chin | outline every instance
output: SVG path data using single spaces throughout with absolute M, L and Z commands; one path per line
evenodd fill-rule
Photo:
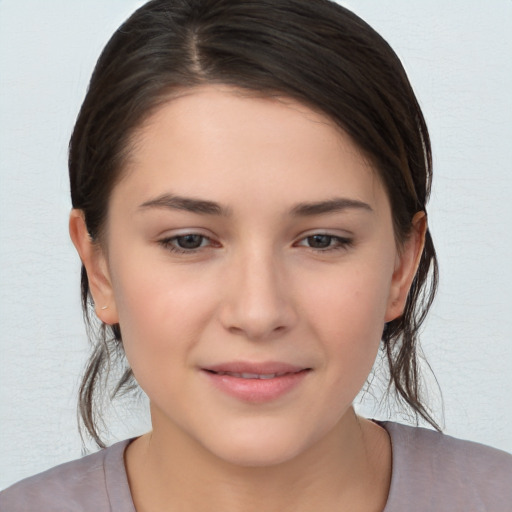
M 287 463 L 304 453 L 315 444 L 316 438 L 321 436 L 307 435 L 302 428 L 298 430 L 292 426 L 264 424 L 253 425 L 252 428 L 228 429 L 221 435 L 210 439 L 211 443 L 202 443 L 204 448 L 218 458 L 230 464 L 242 467 L 269 467 Z

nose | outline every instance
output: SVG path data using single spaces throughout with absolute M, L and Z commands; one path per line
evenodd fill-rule
M 266 254 L 262 251 L 253 250 L 239 257 L 229 265 L 225 282 L 224 297 L 221 308 L 220 316 L 223 326 L 232 333 L 242 335 L 251 340 L 264 340 L 273 338 L 290 330 L 295 324 L 297 320 L 297 313 L 292 301 L 292 294 L 282 265 L 274 255 Z

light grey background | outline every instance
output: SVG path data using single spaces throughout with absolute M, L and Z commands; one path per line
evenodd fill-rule
M 511 0 L 469 1 L 352 0 L 343 3 L 367 20 L 390 42 L 404 62 L 429 124 L 434 148 L 435 182 L 429 216 L 441 263 L 441 284 L 439 296 L 423 334 L 423 346 L 444 393 L 446 433 L 512 450 L 512 232 L 512 4 Z M 79 261 L 66 234 L 69 208 L 66 156 L 67 142 L 98 52 L 121 21 L 143 2 L 132 0 L 0 0 L 0 444 L 0 488 L 53 465 L 80 456 L 81 447 L 76 428 L 75 404 L 78 380 L 87 352 L 79 302 Z M 113 440 L 140 433 L 148 426 L 141 406 L 126 410 L 126 402 L 112 414 Z M 369 415 L 383 415 L 366 402 L 360 408 Z

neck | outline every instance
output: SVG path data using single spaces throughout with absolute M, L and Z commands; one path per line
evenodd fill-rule
M 130 485 L 137 512 L 145 512 L 179 510 L 185 512 L 201 510 L 245 511 L 316 512 L 345 508 L 351 510 L 382 510 L 385 506 L 390 480 L 391 456 L 388 434 L 376 424 L 360 418 L 350 409 L 335 427 L 321 439 L 299 455 L 289 460 L 269 466 L 243 466 L 220 459 L 176 428 L 154 430 L 133 442 L 126 451 L 126 462 Z

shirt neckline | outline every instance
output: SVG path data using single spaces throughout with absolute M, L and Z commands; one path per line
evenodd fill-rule
M 111 512 L 137 512 L 134 505 L 128 479 L 125 461 L 125 454 L 127 447 L 137 438 L 131 438 L 114 444 L 106 450 L 104 461 L 105 481 L 106 490 L 109 501 Z M 397 435 L 394 428 L 395 423 L 386 421 L 370 420 L 386 430 L 390 439 L 391 447 L 391 457 L 392 463 L 390 485 L 385 506 L 382 512 L 392 512 L 397 491 L 397 479 L 396 475 L 398 463 L 396 459 L 397 455 Z

